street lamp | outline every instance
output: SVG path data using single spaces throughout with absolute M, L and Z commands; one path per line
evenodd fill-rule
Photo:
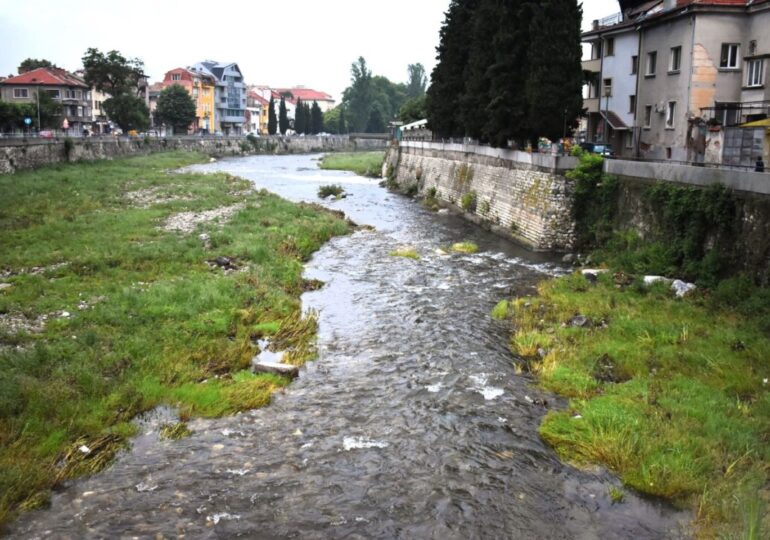
M 603 92 L 605 99 L 605 111 L 604 118 L 603 137 L 603 141 L 605 144 L 608 143 L 608 123 L 607 118 L 609 110 L 609 98 L 611 94 L 611 87 L 607 86 L 604 86 Z

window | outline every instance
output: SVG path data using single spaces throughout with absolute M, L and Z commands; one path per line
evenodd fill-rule
M 674 121 L 676 106 L 676 101 L 669 101 L 667 105 L 666 112 L 666 128 L 674 128 Z
M 669 72 L 679 72 L 681 65 L 681 45 L 676 47 L 671 47 L 670 51 Z
M 28 89 L 26 88 L 14 88 L 13 95 L 14 98 L 28 98 L 29 96 Z
M 78 117 L 82 117 L 83 115 L 83 108 L 82 106 L 78 106 L 77 109 L 77 115 Z
M 638 72 L 638 56 L 634 55 L 631 58 L 631 74 L 635 76 Z
M 612 78 L 605 78 L 607 79 L 603 79 L 603 97 L 612 96 Z
M 633 133 L 629 131 L 625 135 L 625 146 L 628 150 L 633 148 Z
M 602 54 L 602 43 L 599 39 L 599 41 L 595 41 L 591 43 L 591 59 L 596 59 L 601 58 Z
M 181 74 L 172 74 L 171 80 L 174 81 L 180 81 L 181 79 Z
M 647 57 L 646 76 L 654 76 L 656 71 L 657 51 L 647 53 Z
M 611 38 L 606 38 L 605 55 L 606 56 L 613 56 L 614 54 L 614 38 L 610 37 Z
M 629 98 L 629 109 L 628 113 L 635 114 L 636 102 L 636 96 L 634 95 L 630 95 Z
M 82 91 L 80 90 L 75 90 L 74 92 L 73 90 L 74 97 L 77 99 L 82 99 Z
M 646 105 L 645 107 L 644 118 L 644 127 L 648 128 L 651 127 L 652 109 L 652 105 Z
M 54 89 L 52 90 L 45 90 L 46 94 L 52 98 L 55 99 L 60 99 L 61 97 L 61 91 L 58 89 Z
M 739 44 L 732 43 L 723 43 L 721 49 L 720 64 L 720 68 L 731 69 L 737 69 L 739 66 Z
M 763 59 L 755 59 L 751 60 L 748 60 L 746 65 L 747 77 L 746 85 L 749 87 L 755 87 L 762 86 L 763 82 Z

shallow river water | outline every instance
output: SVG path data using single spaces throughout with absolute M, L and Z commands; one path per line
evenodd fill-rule
M 191 168 L 200 171 L 226 170 L 292 200 L 316 201 L 320 184 L 342 183 L 350 197 L 323 204 L 344 211 L 353 221 L 376 228 L 331 240 L 310 260 L 305 275 L 325 281 L 323 289 L 303 295 L 303 306 L 319 310 L 319 358 L 302 369 L 300 377 L 266 408 L 220 419 L 191 421 L 192 436 L 178 441 L 159 440 L 157 427 L 170 412 L 159 410 L 143 419 L 141 433 L 110 468 L 95 477 L 73 482 L 53 495 L 51 508 L 22 515 L 10 533 L 17 538 L 172 538 L 182 535 L 188 538 L 581 538 L 686 538 L 690 515 L 627 492 L 623 503 L 612 505 L 608 490 L 619 481 L 600 469 L 582 471 L 561 463 L 539 437 L 536 428 L 549 407 L 565 407 L 565 402 L 538 390 L 529 376 L 516 374 L 507 342 L 509 329 L 488 315 L 497 301 L 510 295 L 530 292 L 535 282 L 563 271 L 546 258 L 521 249 L 454 216 L 428 212 L 416 202 L 387 192 L 374 181 L 343 172 L 317 170 L 317 156 L 297 156 L 234 158 Z M 443 255 L 437 249 L 465 239 L 477 243 L 482 251 L 473 255 Z M 421 260 L 388 256 L 395 247 L 416 246 Z

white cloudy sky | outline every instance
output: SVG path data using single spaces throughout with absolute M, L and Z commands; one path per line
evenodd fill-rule
M 152 81 L 160 80 L 167 70 L 207 59 L 238 62 L 248 83 L 278 87 L 303 85 L 328 92 L 338 99 L 350 80 L 350 64 L 362 55 L 375 74 L 383 75 L 394 81 L 406 81 L 407 64 L 422 62 L 429 74 L 434 64 L 438 33 L 450 0 L 296 0 L 285 2 L 273 0 L 227 1 L 132 0 L 128 1 L 100 0 L 0 0 L 0 75 L 15 74 L 18 64 L 27 57 L 47 59 L 69 70 L 81 68 L 80 58 L 89 46 L 105 51 L 116 49 L 125 56 L 141 58 Z M 584 0 L 584 29 L 592 20 L 619 11 L 616 0 Z

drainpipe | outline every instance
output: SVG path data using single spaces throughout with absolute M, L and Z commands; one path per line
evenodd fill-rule
M 643 42 L 642 38 L 643 34 L 641 25 L 637 27 L 638 37 L 637 63 L 636 82 L 636 101 L 634 115 L 634 125 L 639 127 L 633 131 L 635 131 L 634 135 L 636 139 L 634 146 L 634 156 L 636 159 L 640 158 L 640 148 L 642 129 L 639 125 L 638 116 L 641 101 L 639 92 L 640 88 L 640 72 L 642 64 L 642 48 Z
M 686 99 L 686 110 L 688 126 L 688 129 L 686 133 L 692 133 L 692 127 L 690 124 L 690 114 L 691 92 L 692 81 L 694 73 L 694 63 L 693 58 L 694 54 L 695 32 L 695 25 L 696 23 L 695 14 L 691 14 L 691 38 L 690 61 L 691 64 L 690 69 L 690 74 L 688 78 L 687 94 Z M 690 157 L 690 141 L 686 139 L 685 142 L 685 147 L 687 150 L 687 156 Z

